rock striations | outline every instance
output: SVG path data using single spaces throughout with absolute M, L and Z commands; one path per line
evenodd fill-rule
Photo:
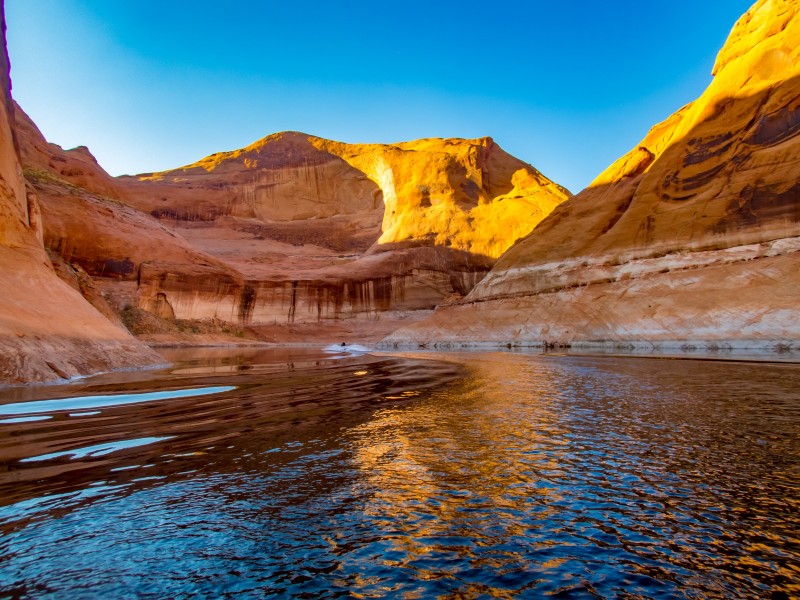
M 641 144 L 608 168 L 587 189 L 558 207 L 533 233 L 502 256 L 487 277 L 458 305 L 437 311 L 432 319 L 392 334 L 388 343 L 437 344 L 485 342 L 532 345 L 641 342 L 783 345 L 800 339 L 800 114 L 800 4 L 790 0 L 759 0 L 735 25 L 715 64 L 713 81 L 702 96 L 653 128 Z
M 403 324 L 429 315 L 434 306 L 463 297 L 489 271 L 497 256 L 526 234 L 569 194 L 530 166 L 507 154 L 488 137 L 475 140 L 431 139 L 393 145 L 356 145 L 339 143 L 294 132 L 274 134 L 240 150 L 215 154 L 176 170 L 113 179 L 99 166 L 86 147 L 68 150 L 47 142 L 27 115 L 16 106 L 16 129 L 26 177 L 41 203 L 44 242 L 68 283 L 80 289 L 99 310 L 112 317 L 129 305 L 164 319 L 228 321 L 262 340 L 289 342 L 379 339 Z M 172 342 L 170 335 L 152 335 L 150 341 Z
M 497 256 L 530 230 L 570 194 L 527 164 L 507 154 L 491 140 L 429 139 L 393 145 L 363 145 L 338 143 L 293 131 L 268 136 L 241 150 L 214 154 L 184 168 L 118 179 L 122 192 L 118 197 L 172 229 L 195 248 L 230 266 L 226 272 L 191 269 L 155 260 L 135 264 L 139 306 L 165 316 L 187 319 L 216 318 L 246 326 L 266 340 L 280 341 L 378 339 L 405 322 L 426 316 L 437 305 L 464 296 L 489 271 Z
M 42 221 L 34 189 L 27 187 L 19 160 L 17 139 L 14 133 L 14 106 L 10 94 L 9 64 L 5 43 L 5 23 L 2 0 L 0 10 L 3 46 L 0 50 L 0 290 L 0 384 L 51 381 L 88 373 L 119 368 L 141 366 L 163 362 L 160 357 L 136 340 L 123 328 L 112 323 L 86 302 L 80 293 L 59 279 L 48 258 L 42 243 Z
M 736 24 L 715 65 L 713 81 L 701 97 L 652 129 L 644 140 L 575 197 L 530 166 L 503 151 L 492 139 L 425 139 L 397 144 L 345 144 L 295 132 L 276 133 L 237 151 L 217 153 L 180 169 L 118 178 L 109 177 L 85 147 L 67 150 L 48 142 L 11 98 L 8 55 L 0 51 L 0 362 L 0 383 L 52 380 L 111 369 L 152 364 L 160 359 L 123 329 L 121 314 L 135 313 L 142 323 L 173 323 L 185 319 L 229 324 L 240 334 L 278 342 L 377 340 L 396 345 L 508 344 L 525 345 L 661 344 L 752 345 L 784 347 L 800 339 L 800 5 L 789 0 L 759 0 Z

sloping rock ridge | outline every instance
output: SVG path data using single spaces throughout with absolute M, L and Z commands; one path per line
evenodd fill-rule
M 67 263 L 80 267 L 93 277 L 123 280 L 135 280 L 143 263 L 183 264 L 187 269 L 196 267 L 228 272 L 230 266 L 199 250 L 158 220 L 130 206 L 128 194 L 123 186 L 104 171 L 85 146 L 69 150 L 47 142 L 34 123 L 19 106 L 15 105 L 16 131 L 25 178 L 36 194 L 42 215 L 44 245 Z
M 490 269 L 497 256 L 532 229 L 570 193 L 546 178 L 534 168 L 504 152 L 493 140 L 430 139 L 393 145 L 348 145 L 295 132 L 270 135 L 241 150 L 215 154 L 176 170 L 118 178 L 118 198 L 170 228 L 195 249 L 228 265 L 230 270 L 186 268 L 182 262 L 142 261 L 135 267 L 139 306 L 164 317 L 222 319 L 258 330 L 266 340 L 301 341 L 310 337 L 378 339 L 405 322 L 423 317 L 438 304 L 465 296 Z
M 507 154 L 491 140 L 430 139 L 392 145 L 351 145 L 291 132 L 270 135 L 241 150 L 214 154 L 184 168 L 132 177 L 110 178 L 85 147 L 68 150 L 47 142 L 31 119 L 16 106 L 16 129 L 26 178 L 40 200 L 45 245 L 62 267 L 57 271 L 101 311 L 111 315 L 135 306 L 163 319 L 220 320 L 233 323 L 266 341 L 378 339 L 405 323 L 425 317 L 437 305 L 464 297 L 490 269 L 498 255 L 525 234 L 570 194 L 529 165 Z
M 19 160 L 17 139 L 14 133 L 14 106 L 11 96 L 10 68 L 5 42 L 5 26 L 4 5 L 0 0 L 2 47 L 0 51 L 0 287 L 3 291 L 0 295 L 0 385 L 33 382 L 46 382 L 113 369 L 138 367 L 164 362 L 160 357 L 135 339 L 123 328 L 113 324 L 89 304 L 80 293 L 61 280 L 56 274 L 42 244 L 42 222 L 35 191 L 27 186 Z
M 759 0 L 735 25 L 715 64 L 713 81 L 702 96 L 653 128 L 639 145 L 608 168 L 588 188 L 555 209 L 531 234 L 503 255 L 492 270 L 458 306 L 438 311 L 432 319 L 392 334 L 386 343 L 469 343 L 481 341 L 531 345 L 618 342 L 709 340 L 711 344 L 750 342 L 783 347 L 800 339 L 800 253 L 800 55 L 800 5 L 790 0 Z

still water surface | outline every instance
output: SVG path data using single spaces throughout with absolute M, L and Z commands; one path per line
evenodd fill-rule
M 0 597 L 26 598 L 262 598 L 266 597 L 531 598 L 791 598 L 800 595 L 800 365 L 486 353 L 415 356 L 333 356 L 310 350 L 276 350 L 234 355 L 218 352 L 175 357 L 177 367 L 158 373 L 116 374 L 67 386 L 0 391 Z

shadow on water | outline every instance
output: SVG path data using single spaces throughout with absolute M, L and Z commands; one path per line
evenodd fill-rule
M 800 366 L 790 365 L 481 353 L 390 356 L 325 355 L 310 349 L 234 356 L 216 351 L 182 358 L 175 368 L 157 375 L 110 376 L 46 393 L 65 399 L 59 411 L 37 391 L 0 400 L 0 420 L 47 416 L 42 420 L 1 424 L 0 590 L 13 597 L 58 598 L 108 597 L 173 598 L 353 597 L 482 598 L 496 597 L 787 598 L 800 594 L 800 546 L 797 534 L 800 403 Z

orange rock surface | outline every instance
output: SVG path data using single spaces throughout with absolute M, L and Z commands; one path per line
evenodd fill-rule
M 399 322 L 416 319 L 440 303 L 467 293 L 492 265 L 496 256 L 525 234 L 569 194 L 530 166 L 507 154 L 491 140 L 424 140 L 394 145 L 347 145 L 291 131 L 267 137 L 241 150 L 215 154 L 183 168 L 119 179 L 125 201 L 169 226 L 198 249 L 231 266 L 228 276 L 188 271 L 179 266 L 146 262 L 138 272 L 140 307 L 177 318 L 217 318 L 268 329 L 267 339 L 287 339 L 286 327 L 295 328 L 295 342 L 321 333 L 337 341 L 342 334 L 371 338 L 391 332 Z
M 800 340 L 800 243 L 800 4 L 786 0 L 759 0 L 735 25 L 715 64 L 713 81 L 703 95 L 655 127 L 637 147 L 609 167 L 587 189 L 555 209 L 532 234 L 509 250 L 459 307 L 438 311 L 433 319 L 393 334 L 391 342 L 498 341 L 517 343 L 670 340 Z
M 471 140 L 449 139 L 426 139 L 391 145 L 365 144 L 346 144 L 313 138 L 311 143 L 341 157 L 368 175 L 382 189 L 385 206 L 382 223 L 382 233 L 375 246 L 391 244 L 444 246 L 496 259 L 516 241 L 527 234 L 559 204 L 571 196 L 567 190 L 549 180 L 531 166 L 508 154 L 490 138 Z
M 324 224 L 329 237 L 347 237 L 352 248 L 357 248 L 353 240 L 374 242 L 373 251 L 386 244 L 444 246 L 495 259 L 571 194 L 549 180 L 531 166 L 506 153 L 488 137 L 475 140 L 451 139 L 426 139 L 392 145 L 340 143 L 295 132 L 286 132 L 268 136 L 241 150 L 214 154 L 184 168 L 120 179 L 128 187 L 131 204 L 155 216 L 182 222 L 207 222 L 229 217 L 267 222 L 276 227 L 298 221 L 333 219 Z M 319 245 L 332 245 L 321 230 Z M 342 225 L 348 223 L 342 236 Z
M 69 269 L 83 269 L 118 310 L 132 304 L 167 319 L 218 319 L 249 327 L 264 339 L 278 341 L 380 339 L 400 324 L 423 318 L 438 304 L 465 296 L 488 271 L 498 254 L 524 235 L 569 194 L 528 165 L 507 154 L 491 140 L 425 140 L 389 146 L 343 144 L 292 132 L 271 135 L 241 150 L 215 154 L 177 170 L 113 179 L 100 167 L 86 148 L 67 150 L 47 142 L 30 119 L 17 107 L 16 126 L 26 177 L 41 201 L 44 244 L 65 263 L 59 271 L 71 285 L 79 277 Z M 88 297 L 100 310 L 107 310 L 94 290 Z
M 125 330 L 113 324 L 88 303 L 80 293 L 62 281 L 56 274 L 42 246 L 42 231 L 38 205 L 34 191 L 26 187 L 13 133 L 14 107 L 10 94 L 9 64 L 5 43 L 5 20 L 2 1 L 0 3 L 2 46 L 0 53 L 0 290 L 0 385 L 36 381 L 48 381 L 115 368 L 138 366 L 163 362 L 158 356 L 136 340 Z

